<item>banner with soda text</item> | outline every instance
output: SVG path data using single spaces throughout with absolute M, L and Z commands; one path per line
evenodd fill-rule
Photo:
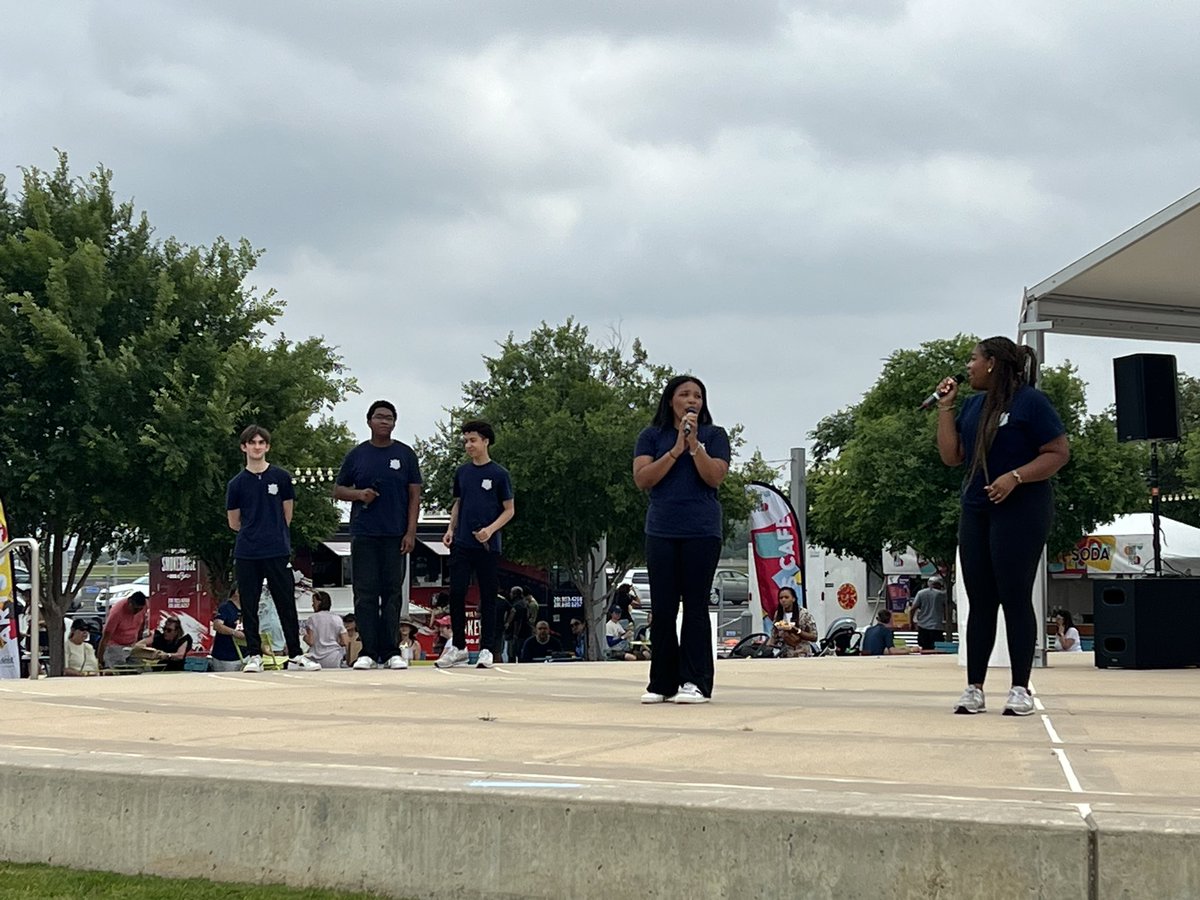
M 15 601 L 14 569 L 12 565 L 10 552 L 0 557 L 0 679 L 20 679 L 19 629 L 18 617 Z M 2 501 L 0 501 L 0 545 L 7 543 L 10 539 Z
M 756 582 L 764 616 L 772 618 L 778 606 L 778 590 L 784 586 L 794 588 L 802 606 L 806 606 L 804 569 L 805 549 L 797 518 L 788 498 L 771 485 L 755 481 L 746 487 L 754 502 L 750 517 L 750 539 Z

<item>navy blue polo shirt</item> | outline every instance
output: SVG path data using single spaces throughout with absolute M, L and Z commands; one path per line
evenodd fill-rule
M 453 541 L 455 545 L 474 548 L 481 546 L 474 536 L 473 532 L 494 522 L 502 512 L 504 502 L 514 498 L 510 473 L 492 460 L 482 465 L 468 463 L 460 466 L 456 471 L 453 484 L 453 496 L 459 503 L 459 507 Z M 488 550 L 497 553 L 501 552 L 501 535 L 498 531 L 488 540 Z
M 211 652 L 211 658 L 222 661 L 234 661 L 240 658 L 232 636 L 218 633 L 214 635 Z M 227 627 L 234 628 L 240 617 L 240 608 L 230 600 L 225 600 L 219 607 L 214 618 L 220 621 Z
M 343 461 L 336 480 L 336 485 L 359 489 L 372 488 L 380 495 L 369 504 L 356 501 L 351 504 L 350 535 L 357 536 L 401 537 L 408 532 L 409 485 L 420 485 L 422 480 L 417 457 L 411 447 L 397 440 L 382 448 L 367 441 L 358 445 L 349 452 Z
M 1015 393 L 1008 412 L 1001 415 L 1000 425 L 986 458 L 988 475 L 993 480 L 1037 458 L 1039 448 L 1066 432 L 1061 419 L 1045 395 L 1037 389 L 1023 385 Z M 970 397 L 965 401 L 956 422 L 964 454 L 965 465 L 969 473 L 973 457 L 978 425 L 986 392 L 981 392 Z M 986 509 L 992 506 L 985 492 L 985 474 L 981 469 L 962 490 L 962 505 L 974 509 Z
M 650 488 L 645 530 L 646 535 L 669 538 L 722 537 L 722 512 L 717 490 L 703 481 L 698 472 L 691 454 L 685 451 L 657 484 Z M 677 431 L 673 428 L 665 429 L 651 426 L 642 430 L 637 439 L 633 456 L 649 456 L 656 460 L 670 451 L 676 443 Z M 730 462 L 731 454 L 729 439 L 723 428 L 710 424 L 698 426 L 697 437 L 710 457 Z
M 881 623 L 876 623 L 865 630 L 860 649 L 861 655 L 883 655 L 888 648 L 895 647 L 894 634 L 890 627 Z
M 236 538 L 234 552 L 235 559 L 265 559 L 290 556 L 291 551 L 289 527 L 283 512 L 283 501 L 296 499 L 292 478 L 288 471 L 270 464 L 262 473 L 253 473 L 245 468 L 227 484 L 227 510 L 240 510 L 241 526 Z

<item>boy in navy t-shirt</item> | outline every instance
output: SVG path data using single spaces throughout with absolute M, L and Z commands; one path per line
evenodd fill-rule
M 443 668 L 467 664 L 465 599 L 473 571 L 479 588 L 480 646 L 477 667 L 491 668 L 499 649 L 495 610 L 501 542 L 500 530 L 512 519 L 515 510 L 511 480 L 508 471 L 490 459 L 490 448 L 494 441 L 494 431 L 488 422 L 474 420 L 464 423 L 460 429 L 465 451 L 470 461 L 456 469 L 450 523 L 442 541 L 450 550 L 450 606 L 452 637 L 435 664 Z
M 290 665 L 295 668 L 319 670 L 320 666 L 304 657 L 300 644 L 297 612 L 294 596 L 294 580 L 289 567 L 291 550 L 289 529 L 293 511 L 295 495 L 292 477 L 286 470 L 268 463 L 266 457 L 270 447 L 270 432 L 260 426 L 250 425 L 241 433 L 240 443 L 247 465 L 227 485 L 227 515 L 229 527 L 237 533 L 234 551 L 236 577 L 242 604 L 246 651 L 242 672 L 262 672 L 262 652 L 258 610 L 264 578 L 267 583 L 283 629 Z

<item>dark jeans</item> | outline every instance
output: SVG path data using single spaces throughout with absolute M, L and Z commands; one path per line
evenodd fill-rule
M 721 540 L 715 537 L 699 538 L 666 538 L 646 536 L 646 556 L 650 585 L 652 619 L 650 631 L 652 652 L 648 690 L 672 698 L 682 684 L 690 682 L 698 687 L 704 696 L 711 696 L 713 688 L 713 640 L 709 612 L 709 601 L 714 573 L 720 558 Z M 676 620 L 682 602 L 682 624 L 677 637 Z
M 983 685 L 996 636 L 998 608 L 1004 610 L 1013 686 L 1028 687 L 1038 629 L 1032 599 L 1033 584 L 1053 519 L 1053 494 L 1048 482 L 1019 485 L 1003 502 L 981 510 L 963 509 L 959 529 L 959 547 L 963 581 L 969 597 L 969 614 L 966 630 L 968 683 Z
M 936 642 L 944 641 L 944 631 L 937 629 L 929 629 L 917 627 L 917 641 L 919 649 L 928 650 L 934 650 Z
M 360 656 L 366 656 L 382 664 L 399 653 L 399 621 L 406 560 L 401 551 L 401 536 L 352 536 L 351 548 L 354 606 L 358 632 L 362 645 Z
M 236 580 L 241 601 L 241 612 L 246 643 L 246 656 L 261 655 L 262 651 L 259 617 L 259 602 L 265 577 L 285 638 L 288 657 L 300 656 L 302 652 L 299 636 L 298 617 L 295 600 L 295 581 L 289 568 L 287 556 L 265 559 L 235 559 Z
M 450 586 L 450 609 L 453 643 L 459 649 L 466 649 L 466 596 L 473 572 L 477 581 L 479 594 L 480 650 L 490 650 L 495 658 L 500 656 L 499 635 L 496 611 L 500 554 L 489 551 L 482 543 L 479 547 L 466 547 L 456 544 L 451 549 L 449 564 Z

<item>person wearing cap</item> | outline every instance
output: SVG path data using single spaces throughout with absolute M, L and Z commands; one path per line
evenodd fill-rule
M 90 630 L 85 622 L 77 619 L 72 622 L 69 633 L 64 642 L 64 675 L 77 677 L 98 674 L 98 664 L 95 651 L 88 639 Z
M 103 668 L 111 668 L 124 665 L 128 662 L 130 653 L 134 645 L 141 639 L 146 627 L 147 617 L 146 612 L 147 598 L 144 592 L 136 591 L 128 597 L 113 603 L 107 614 L 99 646 L 96 654 Z
M 945 620 L 947 597 L 942 576 L 935 575 L 928 580 L 927 587 L 918 592 L 908 610 L 910 618 L 917 631 L 918 646 L 923 650 L 934 650 L 937 642 L 944 640 L 943 624 Z

